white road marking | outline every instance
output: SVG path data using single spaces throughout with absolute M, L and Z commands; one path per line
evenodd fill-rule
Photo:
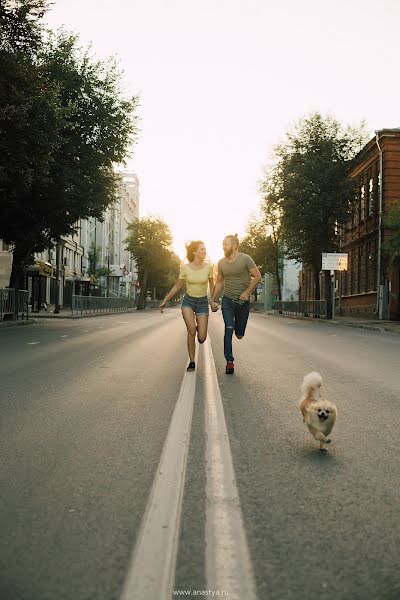
M 30 342 L 26 344 L 28 345 L 33 345 L 41 343 L 38 341 L 33 341 L 35 342 Z
M 174 583 L 183 493 L 191 428 L 196 381 L 196 371 L 194 372 L 185 372 L 177 402 L 173 414 L 148 502 L 122 592 L 121 600 L 141 599 L 146 600 L 157 600 L 171 598 Z M 198 363 L 198 348 L 195 359 Z
M 205 395 L 206 417 L 205 421 L 206 441 L 206 496 L 207 500 L 206 521 L 206 580 L 208 589 L 228 591 L 230 600 L 255 600 L 257 596 L 254 577 L 247 542 L 236 482 L 222 402 L 210 340 L 208 338 L 204 345 L 205 377 Z
M 64 338 L 68 337 L 68 335 L 67 335 L 63 335 L 59 337 Z

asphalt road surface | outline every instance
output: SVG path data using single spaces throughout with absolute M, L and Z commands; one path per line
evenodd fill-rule
M 42 320 L 38 325 L 0 329 L 0 600 L 166 600 L 177 597 L 199 596 L 267 600 L 312 600 L 326 596 L 335 600 L 394 600 L 400 598 L 400 481 L 398 433 L 400 426 L 400 336 L 251 313 L 245 339 L 234 342 L 236 375 L 225 376 L 221 312 L 211 316 L 208 341 L 199 349 L 196 373 L 186 374 L 185 332 L 179 309 L 168 309 L 164 315 L 150 311 L 75 320 Z M 304 426 L 296 405 L 303 376 L 314 368 L 322 374 L 324 395 L 338 405 L 338 418 L 328 453 L 322 453 Z

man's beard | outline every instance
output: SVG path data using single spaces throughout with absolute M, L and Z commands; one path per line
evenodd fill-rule
M 231 250 L 224 250 L 224 253 L 225 257 L 229 257 L 231 256 L 233 252 L 233 248 L 229 249 Z

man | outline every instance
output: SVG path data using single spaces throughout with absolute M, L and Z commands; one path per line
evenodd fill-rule
M 261 280 L 261 274 L 250 255 L 238 252 L 239 242 L 237 235 L 227 235 L 223 241 L 223 249 L 225 257 L 218 262 L 218 274 L 216 284 L 211 299 L 211 307 L 214 312 L 219 308 L 215 301 L 223 288 L 222 311 L 225 325 L 224 344 L 224 351 L 226 362 L 226 374 L 234 374 L 234 358 L 232 352 L 232 338 L 234 330 L 238 340 L 244 336 L 249 314 L 250 303 L 249 299 L 252 292 Z

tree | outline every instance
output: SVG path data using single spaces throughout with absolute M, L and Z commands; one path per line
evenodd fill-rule
M 276 209 L 281 214 L 281 225 L 288 257 L 311 267 L 314 273 L 316 299 L 320 299 L 319 273 L 321 269 L 321 252 L 335 252 L 338 248 L 337 227 L 343 225 L 348 218 L 349 202 L 354 193 L 354 184 L 348 176 L 349 168 L 353 159 L 366 143 L 368 137 L 363 123 L 357 128 L 343 127 L 332 117 L 324 117 L 318 113 L 314 113 L 299 121 L 292 130 L 287 133 L 286 141 L 275 148 L 275 165 L 267 174 L 271 179 L 274 192 L 271 198 Z M 327 293 L 331 288 L 327 285 Z
M 54 153 L 59 144 L 59 131 L 61 120 L 57 86 L 49 81 L 43 68 L 34 58 L 41 41 L 40 19 L 44 14 L 46 2 L 38 0 L 6 1 L 0 4 L 0 131 L 0 236 L 7 244 L 14 244 L 12 281 L 16 288 L 24 284 L 18 280 L 26 262 L 30 262 L 34 252 L 43 249 L 40 237 L 45 224 L 42 215 L 35 210 L 31 192 L 34 187 L 40 189 L 47 184 Z M 39 196 L 35 202 L 42 202 Z
M 137 218 L 128 226 L 129 235 L 126 241 L 127 245 L 126 248 L 131 254 L 135 260 L 137 265 L 139 280 L 141 284 L 141 291 L 139 301 L 137 307 L 139 310 L 145 308 L 147 292 L 150 283 L 153 285 L 160 273 L 168 272 L 173 261 L 173 254 L 171 249 L 172 237 L 169 227 L 162 219 L 154 217 Z
M 382 264 L 386 279 L 390 278 L 390 271 L 393 266 L 400 264 L 400 201 L 396 201 L 390 209 L 388 213 L 383 217 L 383 225 L 386 231 L 385 239 L 382 245 Z
M 166 261 L 161 265 L 159 269 L 152 271 L 149 275 L 147 285 L 147 290 L 153 291 L 155 287 L 157 298 L 163 298 L 176 282 L 180 270 L 181 258 L 173 252 L 171 252 Z
M 110 276 L 112 271 L 105 267 L 99 266 L 101 258 L 101 248 L 96 246 L 92 241 L 88 253 L 88 260 L 89 264 L 87 272 L 87 275 L 91 276 L 96 278 Z
M 138 97 L 125 98 L 121 90 L 121 75 L 114 60 L 102 62 L 92 60 L 88 50 L 84 52 L 79 48 L 76 36 L 62 32 L 56 36 L 52 35 L 46 44 L 39 45 L 31 65 L 40 73 L 39 90 L 57 91 L 56 101 L 44 107 L 43 128 L 40 119 L 36 115 L 37 127 L 30 127 L 27 115 L 23 124 L 27 128 L 15 135 L 10 125 L 11 117 L 4 119 L 8 127 L 4 141 L 5 151 L 11 162 L 17 164 L 21 161 L 19 152 L 14 148 L 15 138 L 23 148 L 23 156 L 33 163 L 31 171 L 27 168 L 26 185 L 9 194 L 5 186 L 1 189 L 0 236 L 15 246 L 12 279 L 12 285 L 18 286 L 23 266 L 33 253 L 55 245 L 61 236 L 75 232 L 79 219 L 94 217 L 101 220 L 105 209 L 114 201 L 117 180 L 113 165 L 123 162 L 132 144 L 136 141 L 137 129 L 135 111 L 138 104 Z M 37 140 L 43 143 L 43 169 L 36 168 Z M 18 103 L 18 96 L 24 89 L 22 83 L 15 86 L 17 98 L 12 105 L 6 103 L 6 108 L 12 116 Z M 35 109 L 40 98 L 34 87 L 34 79 L 28 105 Z M 6 181 L 16 180 L 11 166 L 2 173 Z M 9 71 L 5 76 L 6 83 L 10 80 Z M 57 109 L 52 120 L 51 117 L 55 105 Z M 45 109 L 51 113 L 47 121 Z
M 33 55 L 41 44 L 43 27 L 41 21 L 48 9 L 48 0 L 1 0 L 0 7 L 0 48 L 7 52 L 15 52 Z
M 246 229 L 246 236 L 241 240 L 240 247 L 241 251 L 251 255 L 262 274 L 268 273 L 274 276 L 278 290 L 278 299 L 281 300 L 282 294 L 282 275 L 283 263 L 285 255 L 280 223 L 274 207 L 268 201 L 268 197 L 264 197 L 260 205 L 261 211 L 261 218 L 257 219 L 251 219 Z

